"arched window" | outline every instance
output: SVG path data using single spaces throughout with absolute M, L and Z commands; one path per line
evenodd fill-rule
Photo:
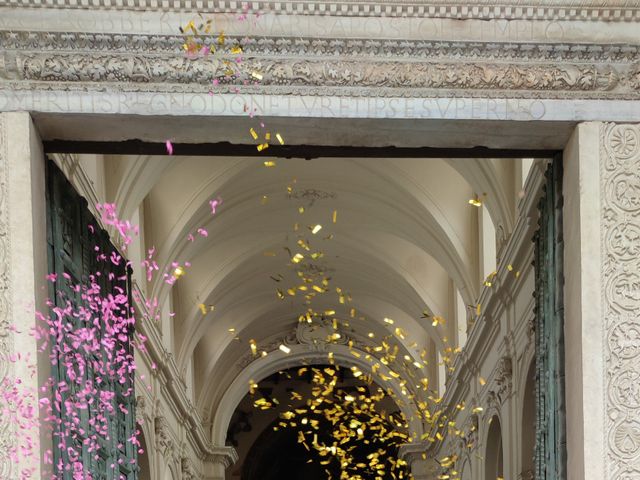
M 496 415 L 491 420 L 487 437 L 485 459 L 485 480 L 504 479 L 503 468 L 503 451 L 501 429 L 500 421 Z

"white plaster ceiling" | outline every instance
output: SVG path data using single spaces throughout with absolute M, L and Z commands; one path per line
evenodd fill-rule
M 437 351 L 451 345 L 458 327 L 454 305 L 457 290 L 466 304 L 473 304 L 481 287 L 478 209 L 467 202 L 479 194 L 483 198 L 494 223 L 510 231 L 514 214 L 514 160 L 477 160 L 345 158 L 277 159 L 277 167 L 267 168 L 262 163 L 270 157 L 244 158 L 204 157 L 119 157 L 106 157 L 105 191 L 126 215 L 141 213 L 144 248 L 155 247 L 160 269 L 169 268 L 172 261 L 191 262 L 186 274 L 171 287 L 159 279 L 143 286 L 149 297 L 157 296 L 161 305 L 176 314 L 163 327 L 163 338 L 183 371 L 192 371 L 193 402 L 208 416 L 212 415 L 230 385 L 239 377 L 249 350 L 248 339 L 255 339 L 259 349 L 291 333 L 306 308 L 300 295 L 279 300 L 275 292 L 298 283 L 286 247 L 298 252 L 293 226 L 297 222 L 314 248 L 325 255 L 315 263 L 331 276 L 331 288 L 339 287 L 353 296 L 351 305 L 339 305 L 335 291 L 315 298 L 312 305 L 315 311 L 336 310 L 336 317 L 349 322 L 349 336 L 368 342 L 370 332 L 378 339 L 393 331 L 382 319 L 391 317 L 406 333 L 401 352 L 416 360 L 426 348 L 430 364 L 424 372 L 435 383 Z M 421 315 L 425 310 L 449 320 L 444 325 L 434 326 Z M 287 194 L 287 186 L 293 187 L 294 195 L 313 192 L 324 198 L 293 198 Z M 202 226 L 209 234 L 191 243 L 187 235 Z M 212 217 L 209 200 L 220 196 L 224 203 Z M 318 224 L 324 225 L 319 235 L 311 235 L 306 226 Z M 214 305 L 216 310 L 202 314 L 199 304 Z M 284 277 L 278 284 L 269 277 L 280 274 Z M 349 308 L 356 308 L 358 316 L 350 319 Z M 332 223 L 332 211 L 338 211 L 337 224 Z

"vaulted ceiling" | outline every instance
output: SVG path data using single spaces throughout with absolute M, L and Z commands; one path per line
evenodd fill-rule
M 130 251 L 141 260 L 152 247 L 161 271 L 171 272 L 177 261 L 187 272 L 171 285 L 158 275 L 149 283 L 141 270 L 135 278 L 147 298 L 157 298 L 162 312 L 162 339 L 185 375 L 190 395 L 203 416 L 213 421 L 226 395 L 234 408 L 243 396 L 228 392 L 239 385 L 246 394 L 246 379 L 258 380 L 306 358 L 304 349 L 285 354 L 276 347 L 295 334 L 300 315 L 311 309 L 329 321 L 337 318 L 343 338 L 348 338 L 361 350 L 373 347 L 391 335 L 400 347 L 398 358 L 405 360 L 400 377 L 389 380 L 398 391 L 414 399 L 418 377 L 426 377 L 437 390 L 439 354 L 461 342 L 466 334 L 466 305 L 474 305 L 487 271 L 487 254 L 495 256 L 495 245 L 487 247 L 487 230 L 495 242 L 495 229 L 505 235 L 512 229 L 522 160 L 458 159 L 319 158 L 311 160 L 256 157 L 109 156 L 100 159 L 86 158 L 85 163 L 104 170 L 104 197 L 116 203 L 123 217 L 136 219 L 142 226 L 139 246 Z M 323 291 L 305 292 L 298 287 L 312 277 Z M 223 200 L 212 215 L 210 200 Z M 255 341 L 257 357 L 252 356 L 250 341 Z M 310 231 L 315 224 L 323 227 L 316 235 Z M 292 258 L 297 252 L 305 257 L 298 263 Z M 469 199 L 479 199 L 481 206 L 469 204 Z M 232 410 L 221 423 L 228 424 Z M 445 320 L 433 323 L 434 316 Z

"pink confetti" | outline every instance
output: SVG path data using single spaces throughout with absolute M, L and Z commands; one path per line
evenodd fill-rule
M 217 199 L 213 199 L 209 201 L 210 206 L 212 215 L 215 215 L 216 213 L 217 208 L 222 205 L 222 199 L 221 199 L 218 197 Z
M 173 155 L 173 146 L 171 141 L 169 140 L 167 140 L 166 143 L 166 148 L 167 152 L 169 155 Z

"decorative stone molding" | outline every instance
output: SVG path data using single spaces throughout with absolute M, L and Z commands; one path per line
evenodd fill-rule
M 11 256 L 11 246 L 9 221 L 8 164 L 8 141 L 6 129 L 6 119 L 0 113 L 0 382 L 4 382 L 13 370 L 9 359 L 13 352 L 13 335 L 11 330 L 12 318 L 11 266 L 10 262 Z M 0 478 L 13 479 L 15 474 L 12 461 L 8 454 L 10 448 L 15 442 L 13 426 L 0 416 Z
M 494 381 L 497 388 L 496 393 L 498 399 L 501 404 L 510 396 L 512 389 L 512 362 L 510 357 L 502 357 L 499 361 L 496 367 Z
M 478 446 L 479 418 L 477 414 L 471 414 L 465 422 L 463 426 L 465 449 L 466 451 L 470 451 L 474 449 Z
M 156 447 L 160 451 L 162 455 L 166 455 L 170 451 L 173 449 L 174 443 L 167 420 L 163 416 L 159 416 L 155 418 Z
M 275 351 L 283 344 L 288 346 L 295 345 L 298 343 L 296 336 L 296 330 L 294 329 L 285 335 L 274 340 L 269 341 L 266 343 L 258 345 L 258 350 L 267 352 L 268 353 Z M 243 369 L 246 367 L 259 357 L 258 355 L 254 355 L 250 352 L 241 357 L 237 364 L 238 369 Z
M 313 188 L 310 189 L 298 190 L 293 191 L 289 196 L 290 198 L 302 200 L 307 201 L 309 207 L 313 206 L 317 200 L 335 199 L 337 195 L 335 192 L 330 192 Z
M 322 319 L 311 324 L 304 322 L 298 323 L 296 330 L 296 340 L 302 345 L 306 345 L 311 349 L 317 351 L 325 351 L 330 344 L 346 345 L 350 339 L 345 334 L 333 329 L 331 321 L 326 319 Z M 331 339 L 331 335 L 336 333 L 339 334 L 340 338 Z
M 146 402 L 146 398 L 143 396 L 136 396 L 136 419 L 137 423 L 142 423 L 145 421 L 148 414 L 147 409 Z
M 111 89 L 128 92 L 164 92 L 209 93 L 214 78 L 220 80 L 215 93 L 235 93 L 239 87 L 247 94 L 372 96 L 387 97 L 475 96 L 479 97 L 506 96 L 519 98 L 640 99 L 640 47 L 631 45 L 552 44 L 416 41 L 412 40 L 328 39 L 277 37 L 230 38 L 229 45 L 241 40 L 243 45 L 242 75 L 236 80 L 228 80 L 224 73 L 230 68 L 226 60 L 233 57 L 227 52 L 189 60 L 181 50 L 182 36 L 2 31 L 0 36 L 5 52 L 0 59 L 0 88 L 37 90 L 100 91 Z M 258 71 L 263 78 L 258 85 L 243 85 L 246 72 Z
M 605 405 L 605 479 L 640 478 L 640 420 L 638 416 L 640 405 L 640 328 L 638 321 L 640 314 L 640 131 L 639 125 L 603 124 L 600 128 L 601 229 L 602 289 L 605 345 L 604 375 L 606 388 L 604 401 Z
M 388 2 L 370 0 L 365 2 L 352 0 L 323 2 L 312 0 L 256 0 L 249 3 L 253 11 L 281 14 L 314 15 L 338 15 L 343 16 L 443 18 L 492 20 L 492 19 L 610 21 L 630 21 L 640 17 L 640 9 L 634 1 L 620 0 L 556 0 L 540 2 L 539 6 L 525 0 L 477 0 L 464 2 L 460 0 L 431 0 L 420 3 L 396 0 Z M 125 2 L 114 0 L 92 0 L 91 2 L 75 0 L 0 0 L 0 6 L 39 8 L 125 10 L 194 11 L 213 13 L 235 13 L 241 11 L 245 2 L 229 0 L 129 0 Z
M 192 461 L 189 457 L 183 457 L 181 460 L 182 480 L 199 480 L 201 477 L 196 471 Z
M 239 459 L 237 451 L 233 447 L 227 446 L 221 447 L 213 447 L 204 455 L 201 458 L 204 462 L 222 465 L 225 469 L 236 463 Z

